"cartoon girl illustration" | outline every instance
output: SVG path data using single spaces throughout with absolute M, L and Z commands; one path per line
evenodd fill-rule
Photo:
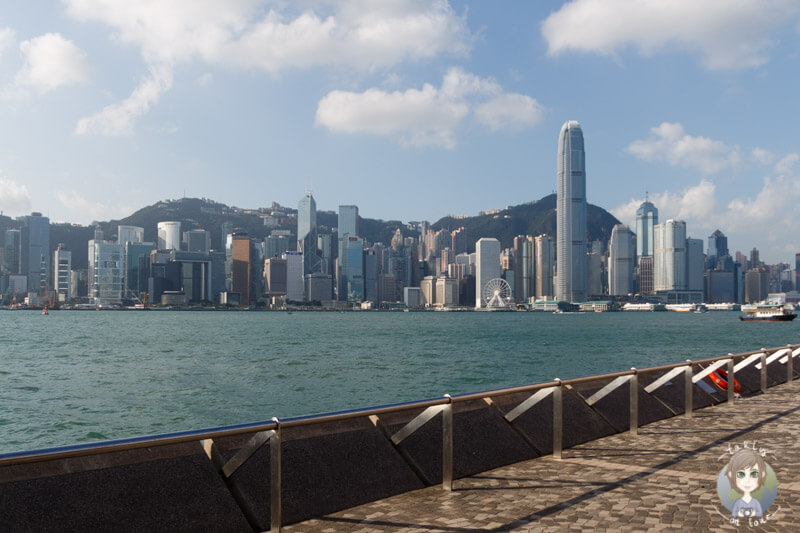
M 761 502 L 751 495 L 760 489 L 765 484 L 767 473 L 766 464 L 760 455 L 751 449 L 743 448 L 732 455 L 728 464 L 726 474 L 732 488 L 743 495 L 735 501 L 731 509 L 732 517 L 761 517 L 763 513 Z

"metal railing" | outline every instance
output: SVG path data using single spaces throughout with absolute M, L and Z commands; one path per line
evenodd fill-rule
M 552 394 L 553 433 L 552 438 L 552 456 L 562 459 L 564 429 L 563 398 L 564 388 L 601 381 L 611 380 L 583 401 L 591 407 L 621 386 L 629 385 L 629 434 L 638 435 L 640 390 L 650 395 L 663 386 L 684 375 L 684 417 L 693 417 L 694 388 L 698 382 L 727 366 L 727 402 L 733 402 L 735 395 L 735 375 L 751 365 L 760 371 L 760 392 L 767 391 L 767 368 L 776 362 L 786 365 L 786 382 L 792 382 L 794 358 L 800 356 L 800 344 L 774 348 L 653 367 L 564 380 L 556 379 L 551 382 L 437 398 L 428 400 L 279 420 L 275 418 L 268 422 L 232 426 L 55 448 L 0 454 L 0 468 L 12 465 L 191 442 L 198 442 L 220 475 L 227 480 L 263 446 L 270 443 L 270 531 L 280 531 L 282 512 L 281 492 L 282 482 L 281 440 L 283 431 L 292 428 L 366 417 L 381 431 L 416 473 L 420 473 L 414 461 L 398 446 L 407 438 L 442 413 L 442 489 L 453 490 L 454 468 L 454 404 L 479 400 L 496 407 L 494 398 L 529 393 L 528 397 L 501 415 L 510 424 Z M 218 450 L 214 439 L 253 433 L 249 441 L 226 461 Z M 424 410 L 396 432 L 391 432 L 381 420 L 381 416 L 414 409 Z M 639 385 L 639 376 L 644 373 L 651 374 L 662 372 L 660 376 L 641 389 Z M 530 445 L 530 440 L 521 434 Z

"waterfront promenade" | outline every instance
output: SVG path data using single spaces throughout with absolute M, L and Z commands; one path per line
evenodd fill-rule
M 287 532 L 380 532 L 565 531 L 800 531 L 800 380 L 770 388 L 767 393 L 736 399 L 733 405 L 723 404 L 695 411 L 692 418 L 677 416 L 640 427 L 638 437 L 624 432 L 563 450 L 563 460 L 545 456 L 455 480 L 452 493 L 435 485 L 281 528 Z M 766 460 L 778 477 L 778 494 L 766 513 L 774 516 L 763 525 L 752 526 L 742 517 L 739 526 L 732 525 L 717 494 L 717 478 L 728 458 L 727 448 L 746 443 L 767 450 Z

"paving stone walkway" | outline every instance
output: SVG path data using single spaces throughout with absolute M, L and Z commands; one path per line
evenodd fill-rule
M 282 528 L 285 532 L 432 532 L 515 531 L 800 531 L 800 380 L 769 389 L 766 394 L 737 399 L 733 405 L 723 404 L 694 412 L 692 419 L 680 416 L 643 426 L 635 437 L 627 433 L 607 437 L 565 450 L 561 461 L 546 456 L 456 480 L 452 493 L 437 486 L 407 493 Z M 757 526 L 740 517 L 738 526 L 730 524 L 730 516 L 717 494 L 717 478 L 729 458 L 728 446 L 753 446 L 767 450 L 766 460 L 778 477 L 778 495 L 766 512 L 772 518 Z

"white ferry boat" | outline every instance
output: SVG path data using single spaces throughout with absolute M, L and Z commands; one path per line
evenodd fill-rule
M 767 302 L 742 306 L 741 310 L 744 314 L 739 317 L 741 321 L 790 321 L 796 318 L 797 314 L 790 311 L 781 303 L 777 302 Z

